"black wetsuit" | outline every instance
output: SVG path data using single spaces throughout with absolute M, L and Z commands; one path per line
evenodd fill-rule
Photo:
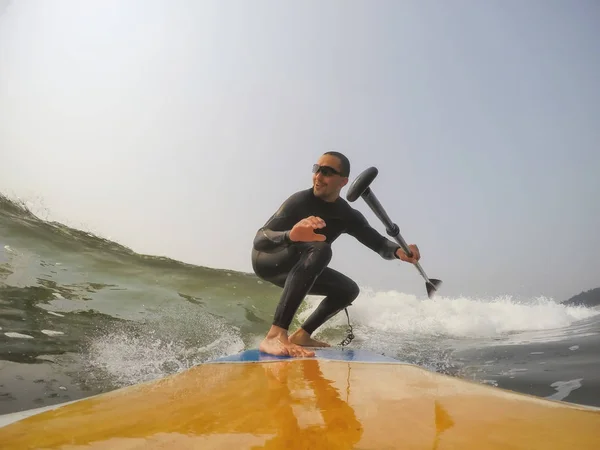
M 351 235 L 385 259 L 391 260 L 397 258 L 395 254 L 399 245 L 387 239 L 369 225 L 365 217 L 340 197 L 334 202 L 327 202 L 315 196 L 311 188 L 292 194 L 263 227 L 258 230 L 253 243 L 252 262 L 254 272 L 261 278 L 283 288 L 281 299 L 276 309 L 273 324 L 282 328 L 288 329 L 299 306 L 307 294 L 327 296 L 301 327 L 310 335 L 326 321 L 353 302 L 360 292 L 355 282 L 346 276 L 328 267 L 332 254 L 331 245 L 343 232 Z M 289 233 L 295 224 L 309 216 L 319 217 L 325 221 L 326 227 L 314 231 L 327 237 L 325 241 L 307 242 L 292 242 L 289 238 Z

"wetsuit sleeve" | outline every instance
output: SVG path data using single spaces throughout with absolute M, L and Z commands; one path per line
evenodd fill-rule
M 293 195 L 284 202 L 273 216 L 269 219 L 265 225 L 258 230 L 255 236 L 253 244 L 254 248 L 258 251 L 267 252 L 273 252 L 278 251 L 286 247 L 292 243 L 289 237 L 289 234 L 294 225 L 300 220 L 297 217 L 297 209 L 298 199 L 297 195 Z
M 347 231 L 350 235 L 354 237 L 361 243 L 377 253 L 383 258 L 387 260 L 400 259 L 395 255 L 400 246 L 396 243 L 388 239 L 382 235 L 372 227 L 369 224 L 365 217 L 360 212 L 355 210 L 354 213 L 354 219 Z

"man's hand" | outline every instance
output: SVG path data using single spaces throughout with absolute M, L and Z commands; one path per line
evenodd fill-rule
M 413 244 L 412 244 L 408 246 L 411 253 L 412 253 L 412 257 L 407 256 L 405 252 L 400 247 L 396 252 L 396 256 L 403 261 L 408 262 L 414 264 L 418 262 L 420 258 L 420 255 L 419 250 L 417 246 Z
M 313 230 L 324 228 L 326 225 L 323 219 L 314 216 L 310 216 L 298 222 L 292 229 L 289 235 L 291 241 L 298 242 L 326 241 L 326 237 L 320 234 L 316 234 Z

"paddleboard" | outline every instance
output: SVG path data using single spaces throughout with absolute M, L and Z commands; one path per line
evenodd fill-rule
M 521 394 L 432 372 L 416 366 L 370 352 L 338 348 L 317 349 L 314 358 L 276 357 L 252 350 L 210 361 L 174 375 L 61 405 L 12 415 L 0 429 L 0 449 L 27 449 L 230 449 L 437 449 L 559 449 L 598 450 L 600 446 L 600 410 Z

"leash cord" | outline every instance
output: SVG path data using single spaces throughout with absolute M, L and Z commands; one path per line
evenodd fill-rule
M 354 336 L 352 327 L 350 323 L 349 315 L 347 309 L 348 308 L 344 308 L 347 318 L 348 322 L 347 337 L 339 344 L 343 347 L 346 346 L 351 343 L 355 336 Z

